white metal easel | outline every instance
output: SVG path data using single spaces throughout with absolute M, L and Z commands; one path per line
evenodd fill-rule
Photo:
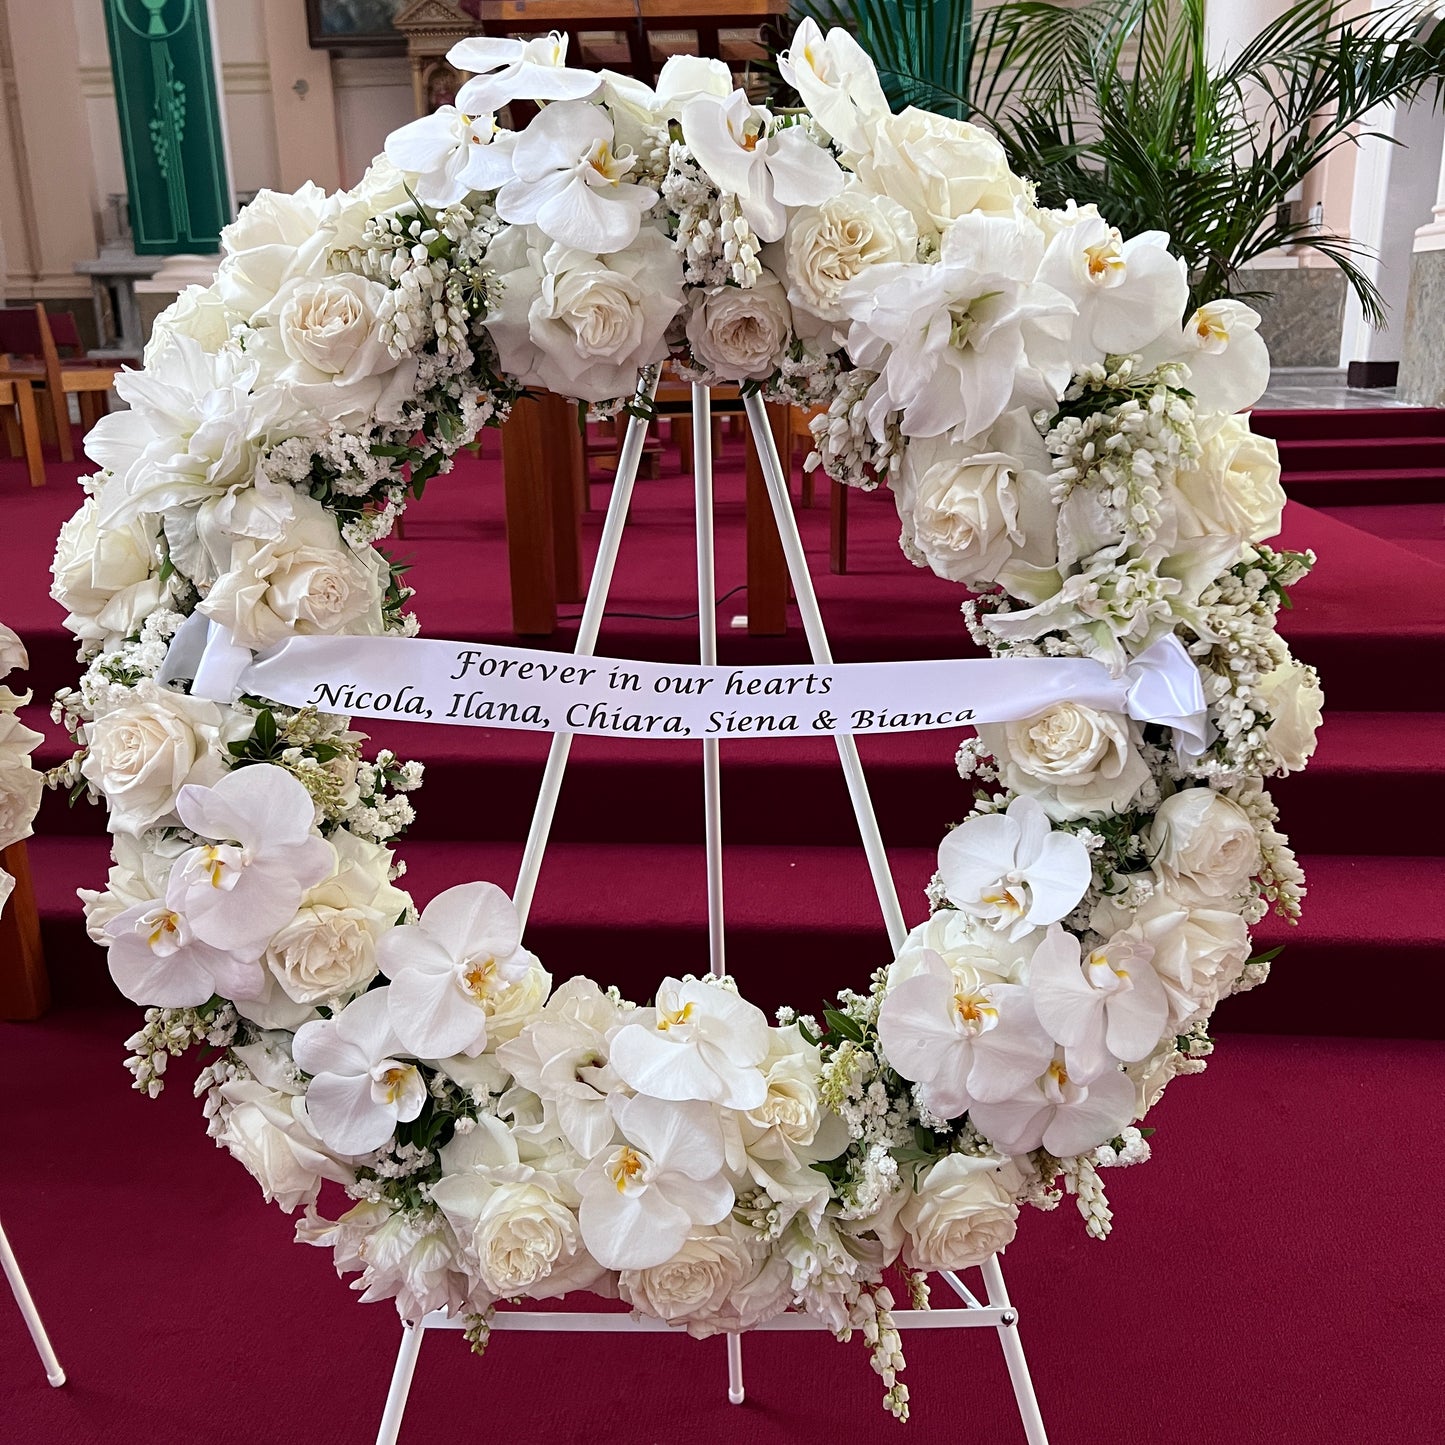
M 998 1331 L 1028 1445 L 1048 1445 L 1019 1334 L 1017 1313 L 1009 1298 L 996 1255 L 981 1266 L 986 1304 L 953 1271 L 941 1276 L 962 1302 L 962 1308 L 894 1311 L 899 1329 L 993 1327 Z M 778 452 L 760 395 L 747 396 L 745 407 L 813 663 L 828 664 L 832 659 Z M 710 391 L 694 384 L 692 395 L 700 662 L 717 663 Z M 635 416 L 628 426 L 574 650 L 589 655 L 595 649 L 649 423 Z M 853 735 L 840 733 L 835 739 L 875 890 L 894 952 L 901 946 L 907 930 Z M 702 740 L 710 965 L 713 975 L 725 973 L 719 742 Z M 571 734 L 558 733 L 553 737 L 513 897 L 524 927 L 530 910 L 571 746 Z M 508 1311 L 494 1315 L 490 1327 L 509 1331 L 662 1333 L 672 1328 L 663 1321 L 615 1313 Z M 464 1329 L 464 1321 L 433 1312 L 416 1324 L 405 1324 L 376 1445 L 396 1445 L 422 1340 L 427 1329 Z M 728 1399 L 736 1405 L 744 1401 L 741 1335 L 728 1335 Z M 757 1327 L 761 1331 L 778 1332 L 824 1328 L 806 1315 L 783 1314 Z M 649 407 L 656 387 L 655 377 L 638 392 Z
M 66 1383 L 66 1375 L 57 1357 L 19 1267 L 18 1262 L 2 1226 L 0 1226 L 0 1263 L 30 1334 L 51 1386 L 60 1387 Z

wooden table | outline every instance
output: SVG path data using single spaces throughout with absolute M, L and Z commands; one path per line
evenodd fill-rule
M 29 482 L 32 487 L 45 486 L 45 478 L 40 429 L 32 385 L 33 375 L 27 372 L 14 372 L 0 369 L 0 408 L 5 409 L 4 427 L 13 456 L 18 443 L 26 460 Z M 16 414 L 12 417 L 9 411 L 13 407 Z

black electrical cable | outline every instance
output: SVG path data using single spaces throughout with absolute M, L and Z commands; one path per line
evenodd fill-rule
M 606 610 L 602 618 L 660 621 L 664 622 L 697 620 L 699 614 L 697 610 L 681 614 L 653 614 Z M 715 602 L 715 609 L 739 592 L 746 590 L 746 584 L 739 584 L 717 598 Z M 580 622 L 583 613 L 566 615 L 559 614 L 558 621 L 563 622 Z

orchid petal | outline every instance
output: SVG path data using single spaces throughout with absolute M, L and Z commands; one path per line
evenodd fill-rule
M 719 1172 L 724 1166 L 724 1143 L 714 1110 L 703 1102 L 674 1103 L 639 1095 L 616 1104 L 613 1109 L 619 1125 L 627 1137 L 654 1160 L 659 1169 L 681 1173 L 695 1179 L 705 1179 Z
M 325 1073 L 312 1078 L 306 1094 L 307 1112 L 313 1125 L 324 1142 L 340 1153 L 355 1155 L 364 1154 L 380 1147 L 394 1134 L 396 1122 L 395 1108 L 377 1104 L 372 1097 L 372 1082 L 369 1075 L 345 1075 Z
M 310 834 L 316 809 L 304 785 L 289 772 L 268 763 L 231 771 L 210 787 L 188 784 L 180 789 L 175 808 L 185 826 L 201 836 L 216 840 L 233 840 L 249 848 L 260 849 L 300 842 Z
M 693 1226 L 689 1213 L 670 1203 L 652 1187 L 636 1193 L 612 1189 L 609 1185 L 586 1193 L 580 1202 L 579 1221 L 583 1240 L 591 1256 L 606 1269 L 642 1269 L 665 1263 L 679 1251 Z
M 1086 1096 L 1074 1104 L 1058 1107 L 1043 1133 L 1041 1143 L 1056 1157 L 1062 1158 L 1089 1152 L 1118 1135 L 1119 1131 L 1134 1117 L 1135 1089 L 1130 1079 L 1120 1072 L 1110 1070 L 1088 1084 Z
M 436 1059 L 463 1053 L 474 1055 L 484 1047 L 486 1038 L 486 1016 L 482 1008 L 464 997 L 452 974 L 407 969 L 395 974 L 389 990 L 392 1027 L 405 1048 L 416 1057 Z
M 496 885 L 485 881 L 453 886 L 435 896 L 421 913 L 421 928 L 439 942 L 458 963 L 478 953 L 485 953 L 501 961 L 515 953 L 520 945 L 520 921 L 508 895 Z
M 775 196 L 785 207 L 816 206 L 836 195 L 842 190 L 844 179 L 841 169 L 828 151 L 818 145 L 801 126 L 784 128 L 770 139 L 766 160 L 767 168 L 773 179 Z
M 1031 1088 L 1025 1097 L 977 1104 L 969 1111 L 970 1118 L 976 1128 L 1002 1153 L 1013 1156 L 1025 1154 L 1038 1147 L 1053 1119 L 1054 1109 L 1036 1088 Z
M 1038 1019 L 1028 990 L 1020 985 L 994 985 L 989 992 L 999 1011 L 997 1025 L 973 1039 L 974 1065 L 968 1076 L 968 1090 L 975 1100 L 989 1102 L 1016 1095 L 1032 1085 L 1047 1067 L 1054 1051 L 1054 1043 Z
M 1050 834 L 1037 854 L 1026 866 L 1033 901 L 1026 917 L 1029 922 L 1038 925 L 1057 922 L 1075 908 L 1087 889 L 1092 877 L 1092 867 L 1087 850 L 1074 834 L 1058 831 Z
M 646 1025 L 632 1024 L 619 1031 L 611 1044 L 610 1061 L 619 1078 L 641 1095 L 667 1100 L 699 1100 L 721 1102 L 727 1092 L 726 1084 L 703 1059 L 698 1051 L 686 1043 L 673 1041 Z

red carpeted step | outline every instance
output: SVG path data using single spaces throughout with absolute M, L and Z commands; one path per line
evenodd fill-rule
M 1439 566 L 1445 566 L 1445 495 L 1440 500 L 1427 503 L 1391 505 L 1353 505 L 1328 507 L 1327 514 L 1339 522 L 1385 540 Z
M 1344 440 L 1385 436 L 1445 436 L 1445 408 L 1379 407 L 1375 408 L 1325 408 L 1255 409 L 1250 415 L 1250 425 L 1255 432 L 1283 441 L 1306 440 Z
M 1336 471 L 1331 470 L 1283 471 L 1282 484 L 1290 497 L 1309 506 L 1348 507 L 1363 505 L 1391 506 L 1438 501 L 1445 504 L 1445 461 L 1433 465 L 1410 467 L 1375 466 Z
M 1381 468 L 1445 468 L 1445 425 L 1435 435 L 1421 436 L 1387 433 L 1362 437 L 1357 440 L 1325 438 L 1280 440 L 1278 447 L 1281 464 L 1287 476 L 1295 473 L 1369 471 Z

